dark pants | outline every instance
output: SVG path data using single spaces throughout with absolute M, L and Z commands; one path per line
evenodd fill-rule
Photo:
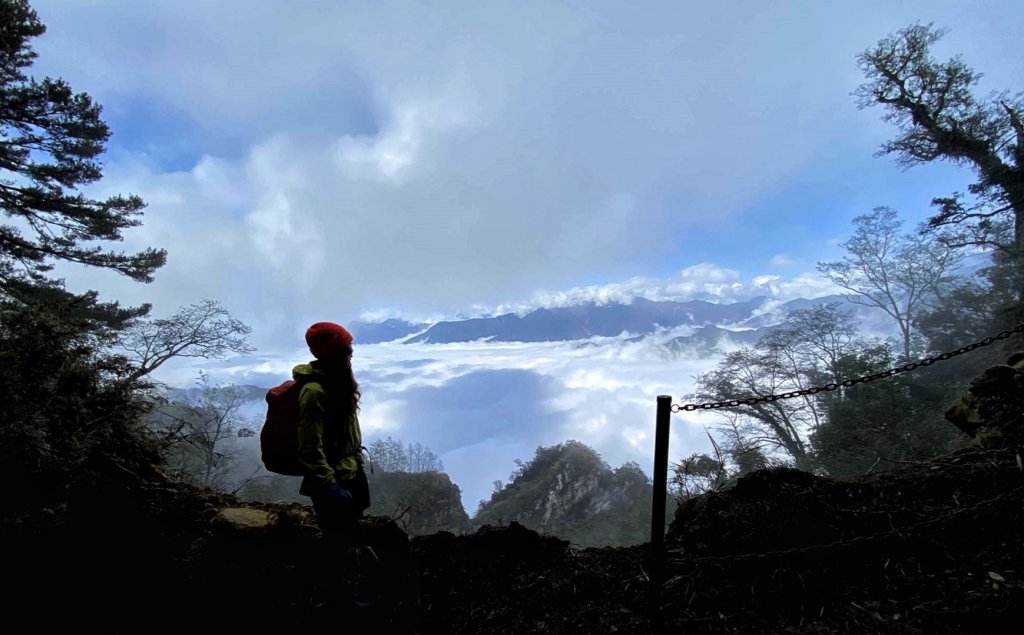
M 352 494 L 352 498 L 345 502 L 320 494 L 311 494 L 312 501 L 318 525 L 323 533 L 324 538 L 344 546 L 357 545 L 361 539 L 358 522 L 363 515 L 363 511 L 369 507 L 369 495 L 367 479 L 361 467 L 355 477 L 348 480 L 340 480 L 336 482 Z

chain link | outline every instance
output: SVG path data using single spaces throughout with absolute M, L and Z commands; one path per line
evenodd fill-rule
M 1019 324 L 1013 328 L 954 350 L 875 373 L 817 387 L 764 396 L 698 404 L 672 404 L 672 412 L 733 408 L 743 405 L 754 405 L 831 391 L 894 376 L 901 373 L 910 372 L 921 367 L 929 366 L 936 362 L 950 359 L 1007 338 L 1014 334 L 1024 332 L 1024 324 Z

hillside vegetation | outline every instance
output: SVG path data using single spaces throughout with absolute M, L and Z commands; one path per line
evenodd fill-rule
M 612 471 L 593 449 L 578 441 L 569 441 L 555 446 L 538 449 L 534 458 L 521 466 L 511 477 L 510 482 L 492 495 L 489 501 L 482 502 L 473 520 L 474 526 L 499 525 L 515 522 L 535 531 L 560 537 L 580 546 L 625 546 L 650 540 L 650 514 L 653 489 L 650 480 L 637 464 L 626 464 Z

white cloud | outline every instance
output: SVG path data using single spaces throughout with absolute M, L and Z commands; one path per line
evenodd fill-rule
M 345 136 L 337 142 L 333 152 L 335 163 L 340 172 L 352 178 L 366 178 L 393 181 L 400 179 L 404 171 L 415 162 L 422 159 L 421 150 L 427 136 L 431 134 L 441 134 L 468 124 L 471 118 L 459 112 L 462 106 L 456 98 L 424 103 L 404 103 L 397 107 L 391 123 L 376 136 Z
M 750 287 L 742 283 L 740 272 L 705 262 L 685 268 L 672 278 L 658 279 L 647 277 L 634 277 L 622 282 L 571 288 L 565 291 L 538 291 L 529 301 L 503 304 L 493 309 L 481 308 L 482 312 L 498 314 L 508 312 L 524 313 L 537 308 L 551 308 L 591 302 L 598 304 L 629 304 L 636 298 L 644 298 L 652 301 L 702 299 L 730 301 L 749 298 Z
M 681 271 L 677 279 L 668 281 L 667 292 L 678 297 L 694 297 L 710 299 L 734 299 L 745 293 L 745 286 L 741 281 L 741 275 L 739 271 L 719 267 L 711 263 L 705 262 L 687 268 Z
M 843 289 L 826 280 L 816 273 L 805 272 L 788 279 L 777 276 L 760 276 L 754 280 L 755 286 L 777 299 L 785 301 L 800 298 L 812 299 L 829 295 L 834 295 L 844 293 Z
M 364 394 L 360 420 L 366 438 L 389 436 L 411 442 L 422 442 L 440 455 L 455 482 L 462 488 L 464 504 L 471 513 L 479 499 L 488 498 L 493 480 L 505 480 L 514 469 L 514 459 L 530 459 L 536 447 L 576 439 L 594 447 L 613 468 L 633 460 L 651 475 L 656 395 L 673 394 L 677 400 L 691 389 L 693 375 L 711 367 L 715 360 L 669 359 L 660 354 L 659 343 L 672 333 L 638 342 L 629 342 L 622 338 L 595 338 L 590 346 L 581 347 L 574 343 L 481 343 L 430 345 L 379 344 L 357 347 L 353 363 Z M 205 368 L 215 382 L 273 385 L 288 377 L 293 364 L 306 361 L 307 352 L 295 347 L 259 361 L 231 360 L 213 367 L 192 360 L 160 371 L 161 379 L 177 385 L 190 385 L 198 368 Z M 691 424 L 681 417 L 672 431 L 671 456 L 676 457 L 707 449 L 708 442 L 701 426 L 713 424 L 710 416 Z
M 171 251 L 172 264 L 145 293 L 162 297 L 157 304 L 179 305 L 203 288 L 225 297 L 241 286 L 264 303 L 237 298 L 251 322 L 274 322 L 270 314 L 284 305 L 317 315 L 353 315 L 382 305 L 429 313 L 530 295 L 539 287 L 560 288 L 588 276 L 614 274 L 621 263 L 645 264 L 678 257 L 675 232 L 726 220 L 800 171 L 828 139 L 836 102 L 847 100 L 846 88 L 825 99 L 793 101 L 783 88 L 805 83 L 775 72 L 780 91 L 762 91 L 750 58 L 767 68 L 792 58 L 763 46 L 767 31 L 715 11 L 678 8 L 656 21 L 641 13 L 610 10 L 616 20 L 558 5 L 522 6 L 513 15 L 483 6 L 427 9 L 413 4 L 362 9 L 330 3 L 251 10 L 229 3 L 155 5 L 112 1 L 85 8 L 42 3 L 39 10 L 52 29 L 40 45 L 40 69 L 64 76 L 160 139 L 162 121 L 145 121 L 151 111 L 175 115 L 206 157 L 193 169 L 164 174 L 149 156 L 121 157 L 108 165 L 106 181 L 113 190 L 137 192 L 149 201 L 144 237 Z M 729 298 L 739 284 L 683 272 L 676 290 Z M 768 9 L 753 7 L 749 16 L 794 29 Z M 732 45 L 720 47 L 721 37 L 695 24 L 709 24 L 729 31 Z M 679 24 L 680 34 L 664 37 L 665 19 Z M 211 216 L 219 234 L 206 238 Z
M 240 3 L 144 3 L 114 0 L 84 5 L 38 0 L 37 8 L 49 31 L 38 43 L 37 71 L 61 76 L 94 96 L 119 118 L 102 190 L 139 193 L 150 203 L 144 225 L 125 245 L 168 247 L 171 261 L 152 286 L 109 284 L 115 297 L 173 308 L 203 295 L 221 298 L 272 342 L 308 319 L 345 318 L 382 307 L 435 316 L 478 304 L 492 307 L 549 288 L 524 304 L 550 307 L 583 299 L 606 303 L 639 297 L 735 299 L 752 290 L 737 272 L 744 258 L 768 258 L 772 247 L 732 237 L 735 225 L 761 225 L 750 210 L 783 191 L 842 143 L 864 149 L 863 126 L 884 127 L 852 106 L 848 92 L 858 79 L 852 55 L 915 10 L 814 9 L 795 21 L 786 9 L 765 3 L 706 7 L 671 2 L 649 12 L 552 4 L 524 5 L 510 11 L 483 4 L 430 7 L 409 3 L 358 6 L 325 2 L 265 6 L 256 11 Z M 709 244 L 729 253 L 730 270 L 705 263 L 684 270 L 672 280 L 651 280 L 647 273 L 687 262 L 687 248 Z M 158 162 L 168 147 L 183 143 L 193 153 L 186 168 L 170 170 Z M 580 280 L 627 279 L 618 284 L 574 287 Z M 836 37 L 836 20 L 858 25 Z M 81 285 L 99 286 L 100 277 L 76 276 Z
M 811 272 L 804 272 L 788 278 L 775 274 L 756 275 L 748 279 L 739 271 L 706 262 L 682 269 L 677 275 L 667 279 L 658 279 L 647 277 L 634 277 L 622 282 L 575 287 L 565 291 L 539 291 L 528 301 L 501 304 L 495 307 L 477 306 L 471 315 L 489 315 L 513 312 L 523 314 L 538 308 L 553 308 L 585 303 L 606 304 L 630 304 L 636 297 L 656 301 L 685 301 L 695 299 L 726 303 L 747 300 L 760 295 L 767 295 L 782 301 L 800 298 L 812 299 L 842 292 L 839 288 Z M 391 316 L 386 311 L 379 316 Z
M 787 254 L 777 254 L 769 260 L 769 265 L 775 267 L 791 267 L 799 262 Z

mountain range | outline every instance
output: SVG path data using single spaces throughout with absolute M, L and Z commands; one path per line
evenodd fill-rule
M 839 302 L 849 309 L 859 308 L 843 296 L 833 295 L 814 299 L 798 299 L 782 302 L 763 296 L 729 304 L 721 304 L 700 300 L 678 301 L 654 301 L 636 297 L 631 304 L 616 303 L 598 304 L 593 302 L 563 307 L 536 309 L 521 315 L 515 313 L 428 323 L 391 319 L 378 322 L 358 321 L 351 323 L 350 328 L 357 342 L 364 344 L 388 342 L 443 344 L 484 340 L 494 342 L 541 342 L 578 340 L 596 337 L 612 337 L 627 333 L 640 336 L 683 326 L 704 327 L 713 326 L 719 330 L 701 330 L 698 336 L 702 341 L 728 330 L 735 341 L 745 343 L 756 341 L 753 330 L 777 324 L 786 312 L 832 302 Z

